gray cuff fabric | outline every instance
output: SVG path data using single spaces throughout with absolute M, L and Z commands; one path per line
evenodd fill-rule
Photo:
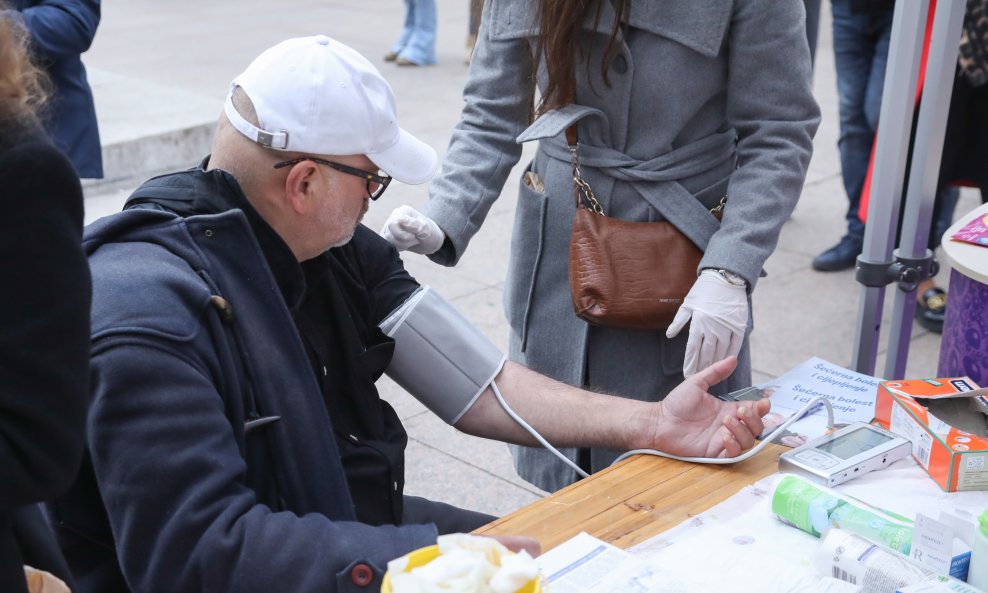
M 437 293 L 428 287 L 422 287 L 384 320 L 379 328 L 395 340 L 395 353 L 386 372 L 391 378 L 448 424 L 455 424 L 472 405 L 500 371 L 505 361 L 504 353 Z

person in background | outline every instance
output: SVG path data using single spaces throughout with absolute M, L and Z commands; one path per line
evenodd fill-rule
M 988 119 L 988 0 L 968 0 L 959 50 L 957 75 L 954 82 L 946 127 L 943 157 L 941 164 L 940 183 L 941 187 L 956 181 L 963 185 L 976 187 L 980 191 L 982 203 L 988 201 Z M 939 229 L 941 236 L 951 222 L 948 216 L 946 225 Z
M 398 126 L 393 92 L 375 68 L 354 50 L 324 35 L 287 40 L 265 51 L 232 81 L 210 154 L 199 167 L 150 179 L 129 197 L 124 211 L 87 227 L 85 244 L 93 276 L 92 383 L 87 440 L 89 456 L 72 490 L 48 507 L 81 593 L 152 592 L 215 593 L 377 591 L 386 561 L 436 541 L 437 534 L 473 530 L 494 517 L 404 494 L 406 434 L 395 410 L 379 397 L 374 381 L 391 368 L 399 350 L 415 358 L 408 365 L 435 381 L 428 390 L 410 391 L 454 427 L 470 434 L 533 445 L 536 440 L 505 413 L 493 393 L 494 378 L 505 400 L 550 442 L 630 449 L 646 446 L 685 455 L 732 456 L 751 446 L 770 403 L 727 403 L 706 392 L 735 368 L 731 357 L 690 378 L 660 404 L 620 400 L 566 386 L 510 362 L 474 330 L 446 333 L 436 343 L 437 355 L 414 338 L 390 337 L 379 327 L 413 297 L 429 294 L 406 272 L 393 246 L 358 222 L 393 179 L 409 184 L 426 183 L 439 164 L 435 151 Z M 420 327 L 451 327 L 430 317 Z M 471 368 L 470 381 L 461 381 L 463 367 Z
M 951 224 L 959 193 L 958 186 L 971 186 L 979 189 L 982 202 L 988 201 L 988 124 L 988 0 L 968 0 L 959 48 L 957 70 L 953 83 L 946 127 L 937 194 L 933 212 L 929 243 L 931 249 L 939 245 L 942 237 Z M 933 278 L 924 278 L 916 289 L 917 305 L 915 315 L 917 322 L 928 331 L 942 333 L 947 305 L 947 292 L 934 284 Z
M 404 0 L 406 9 L 404 26 L 398 39 L 383 59 L 388 62 L 394 62 L 400 66 L 419 66 L 432 65 L 436 63 L 435 45 L 437 25 L 436 9 L 435 0 Z
M 833 38 L 839 99 L 841 172 L 848 201 L 847 232 L 837 244 L 816 256 L 812 263 L 813 269 L 823 272 L 840 271 L 854 267 L 863 245 L 865 225 L 861 218 L 861 199 L 879 121 L 895 0 L 832 0 Z M 977 133 L 973 132 L 982 118 L 977 109 L 967 108 L 971 96 L 966 77 L 959 74 L 955 81 L 944 147 L 940 178 L 934 203 L 928 248 L 934 251 L 940 244 L 941 236 L 950 225 L 959 193 L 949 182 L 960 179 L 976 179 L 981 168 L 964 163 L 977 162 Z M 919 282 L 916 292 L 917 305 L 915 315 L 920 326 L 935 333 L 942 331 L 947 305 L 947 293 L 928 277 Z M 912 146 L 907 154 L 907 164 L 912 162 Z M 971 0 L 968 12 L 981 0 Z M 962 60 L 964 47 L 975 48 L 976 44 L 962 45 Z M 965 32 L 971 27 L 967 19 Z
M 838 142 L 842 178 L 848 202 L 846 217 L 846 232 L 839 242 L 816 256 L 812 262 L 813 269 L 825 272 L 836 271 L 853 268 L 862 248 L 865 227 L 858 214 L 863 189 L 880 114 L 895 0 L 832 0 L 833 42 L 839 103 L 840 133 Z
M 0 591 L 11 593 L 38 591 L 43 583 L 49 592 L 64 591 L 64 581 L 70 580 L 67 567 L 36 503 L 61 494 L 73 480 L 83 454 L 86 399 L 88 392 L 90 277 L 81 245 L 83 206 L 81 186 L 70 162 L 51 142 L 37 116 L 46 98 L 43 72 L 30 61 L 27 34 L 0 1 L 0 188 L 0 206 L 4 214 L 0 238 L 0 268 L 6 288 L 0 296 L 0 495 Z
M 54 140 L 56 146 L 68 156 L 81 178 L 103 178 L 101 147 L 93 97 L 80 56 L 90 48 L 100 20 L 100 0 L 10 0 L 18 18 L 29 33 L 35 61 L 44 69 L 53 85 L 51 101 L 42 115 L 42 121 Z
M 519 138 L 539 141 L 539 150 L 521 178 L 504 300 L 511 331 L 510 358 L 562 382 L 642 400 L 658 400 L 689 375 L 730 354 L 739 354 L 739 367 L 719 389 L 731 391 L 750 385 L 749 298 L 800 194 L 820 113 L 811 91 L 811 66 L 802 0 L 741 0 L 709 9 L 686 0 L 657 3 L 597 0 L 487 1 L 464 95 L 465 108 L 452 136 L 440 176 L 430 186 L 430 200 L 421 213 L 404 205 L 390 215 L 382 232 L 397 248 L 424 254 L 442 265 L 456 265 L 485 219 L 521 153 Z M 574 315 L 567 275 L 571 224 L 574 214 L 572 168 L 564 130 L 577 121 L 583 176 L 603 200 L 606 214 L 626 221 L 669 221 L 705 251 L 693 287 L 668 331 L 633 331 L 590 326 Z M 554 491 L 575 481 L 577 473 L 543 450 L 514 447 L 515 465 L 521 476 L 542 489 Z M 589 472 L 607 467 L 617 454 L 611 450 L 573 450 L 566 453 Z M 721 222 L 705 210 L 713 210 L 726 199 Z

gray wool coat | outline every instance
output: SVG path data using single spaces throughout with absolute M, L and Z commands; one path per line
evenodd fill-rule
M 465 107 L 451 140 L 441 175 L 433 182 L 424 212 L 442 228 L 450 241 L 430 258 L 445 265 L 454 265 L 485 218 L 520 155 L 522 142 L 539 141 L 538 151 L 528 167 L 545 186 L 521 181 L 503 303 L 512 329 L 510 358 L 561 381 L 642 400 L 658 401 L 681 381 L 687 331 L 668 341 L 662 332 L 624 331 L 592 327 L 574 316 L 567 277 L 568 248 L 573 214 L 571 167 L 564 137 L 566 127 L 577 121 L 583 177 L 591 184 L 609 216 L 636 221 L 669 220 L 705 251 L 700 268 L 723 268 L 741 275 L 753 289 L 800 194 L 820 113 L 811 92 L 811 70 L 802 0 L 636 0 L 631 3 L 628 29 L 605 83 L 599 67 L 615 15 L 607 1 L 597 31 L 586 21 L 583 36 L 590 58 L 576 67 L 577 86 L 574 103 L 528 123 L 527 82 L 530 78 L 534 28 L 530 0 L 488 0 L 464 93 Z M 518 448 L 513 451 L 519 475 L 550 492 L 573 482 L 575 473 L 542 449 Z M 733 390 L 750 384 L 750 360 L 746 339 L 738 369 L 719 389 Z M 609 465 L 616 452 L 592 451 L 593 470 Z M 726 195 L 727 201 L 721 224 L 706 211 Z M 543 63 L 536 74 L 541 88 L 546 81 Z

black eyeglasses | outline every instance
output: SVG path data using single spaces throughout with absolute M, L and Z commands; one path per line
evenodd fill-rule
M 363 170 L 314 157 L 302 157 L 292 160 L 280 162 L 274 165 L 274 169 L 278 169 L 292 166 L 303 161 L 311 161 L 326 166 L 343 173 L 365 179 L 367 192 L 371 200 L 376 200 L 382 195 L 392 179 L 390 176 L 374 174 Z

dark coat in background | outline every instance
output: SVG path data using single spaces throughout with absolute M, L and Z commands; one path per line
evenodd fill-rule
M 83 450 L 89 352 L 90 277 L 81 246 L 83 203 L 80 184 L 68 159 L 55 148 L 40 128 L 0 122 L 0 198 L 5 224 L 0 235 L 0 258 L 4 286 L 0 299 L 0 419 L 0 592 L 15 593 L 26 591 L 23 563 L 65 576 L 58 566 L 57 548 L 34 503 L 59 495 L 74 478 Z
M 100 20 L 100 0 L 8 0 L 20 14 L 32 40 L 32 50 L 37 61 L 47 72 L 53 84 L 52 100 L 44 116 L 44 122 L 57 147 L 68 156 L 80 178 L 103 178 L 103 168 L 100 142 L 93 96 L 80 55 L 90 48 Z

